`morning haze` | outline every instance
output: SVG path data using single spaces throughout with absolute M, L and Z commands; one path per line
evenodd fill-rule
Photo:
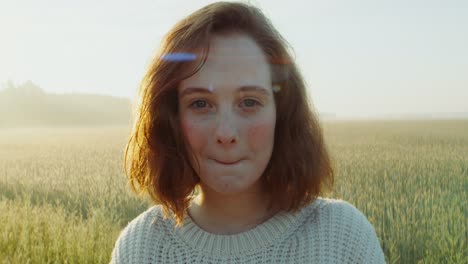
M 322 113 L 340 118 L 366 118 L 418 116 L 461 116 L 468 112 L 468 73 L 468 2 L 459 0 L 407 1 L 403 0 L 361 1 L 334 0 L 330 1 L 304 1 L 292 0 L 285 5 L 284 1 L 250 1 L 262 8 L 293 48 L 296 60 L 308 84 L 308 91 L 317 110 Z M 54 0 L 45 5 L 41 2 L 0 1 L 0 30 L 2 37 L 0 44 L 0 83 L 11 81 L 21 83 L 30 80 L 38 84 L 48 93 L 71 93 L 104 94 L 134 99 L 139 84 L 163 36 L 175 22 L 191 12 L 213 1 L 98 1 L 63 2 Z

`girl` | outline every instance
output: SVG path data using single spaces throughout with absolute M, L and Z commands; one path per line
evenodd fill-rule
M 383 263 L 385 259 L 374 229 L 364 215 L 353 206 L 342 200 L 326 199 L 319 196 L 325 187 L 332 188 L 333 172 L 318 120 L 308 101 L 304 81 L 287 49 L 286 42 L 259 9 L 247 4 L 221 2 L 206 6 L 182 20 L 165 36 L 161 49 L 151 65 L 141 84 L 138 115 L 126 152 L 126 169 L 132 189 L 138 193 L 148 193 L 155 205 L 129 223 L 119 236 L 112 254 L 112 263 Z

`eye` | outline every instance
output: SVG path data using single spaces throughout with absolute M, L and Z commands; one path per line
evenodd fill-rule
M 208 102 L 205 100 L 201 99 L 197 99 L 197 100 L 192 101 L 189 106 L 189 108 L 192 108 L 196 110 L 202 110 L 206 109 L 210 107 Z M 259 106 L 263 105 L 258 101 L 253 99 L 244 99 L 241 104 L 242 106 L 240 107 L 244 107 L 248 109 L 253 109 L 258 106 Z
M 192 102 L 189 107 L 197 109 L 205 108 L 207 104 L 208 103 L 204 100 L 196 100 Z
M 249 108 L 251 108 L 256 106 L 260 106 L 262 104 L 257 101 L 253 99 L 247 99 L 243 101 L 245 105 Z

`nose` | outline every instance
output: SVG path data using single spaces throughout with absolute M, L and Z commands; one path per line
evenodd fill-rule
M 228 113 L 228 111 L 224 111 L 223 113 L 219 115 L 218 120 L 218 124 L 217 124 L 215 136 L 218 144 L 225 146 L 235 145 L 238 141 L 238 133 L 234 118 L 232 113 Z

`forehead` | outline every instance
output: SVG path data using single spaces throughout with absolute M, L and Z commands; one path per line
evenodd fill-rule
M 237 34 L 216 36 L 211 39 L 210 44 L 210 48 L 205 62 L 199 71 L 190 77 L 182 81 L 179 86 L 179 92 L 190 86 L 213 87 L 216 89 L 229 89 L 244 86 L 256 86 L 271 87 L 271 80 L 270 67 L 264 53 L 254 40 L 245 35 Z

